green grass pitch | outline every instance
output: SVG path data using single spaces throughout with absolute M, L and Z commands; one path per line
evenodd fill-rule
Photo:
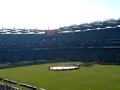
M 95 65 L 89 68 L 87 67 L 83 67 L 79 69 L 70 71 L 52 71 L 48 70 L 48 67 L 53 65 L 60 64 L 71 64 L 74 62 L 68 62 L 66 63 L 53 63 L 43 64 L 27 66 L 17 67 L 12 68 L 0 69 L 0 76 L 5 77 L 9 79 L 28 84 L 33 85 L 40 88 L 44 88 L 47 90 L 120 90 L 120 66 L 112 65 Z

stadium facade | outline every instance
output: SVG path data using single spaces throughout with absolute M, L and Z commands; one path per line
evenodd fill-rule
M 110 20 L 106 21 L 100 22 L 95 22 L 87 24 L 74 25 L 66 27 L 61 27 L 58 29 L 52 30 L 48 30 L 28 29 L 8 29 L 2 28 L 0 31 L 0 63 L 11 62 L 15 62 L 25 60 L 43 60 L 43 59 L 47 60 L 51 60 L 55 59 L 57 60 L 61 60 L 88 61 L 95 61 L 114 62 L 120 62 L 120 20 Z

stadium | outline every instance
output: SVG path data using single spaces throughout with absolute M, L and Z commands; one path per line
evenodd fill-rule
M 99 21 L 77 25 L 73 25 L 65 27 L 61 27 L 57 29 L 51 30 L 29 29 L 18 29 L 16 28 L 12 29 L 4 28 L 0 29 L 0 77 L 1 75 L 0 81 L 0 85 L 1 89 L 0 90 L 12 90 L 26 90 L 81 90 L 103 90 L 103 88 L 105 88 L 104 90 L 111 90 L 113 89 L 118 90 L 120 89 L 119 84 L 120 80 L 119 76 L 120 74 L 119 70 L 120 58 L 120 19 L 111 19 L 109 20 L 103 21 Z M 61 71 L 59 72 L 51 71 L 48 69 L 50 66 L 59 65 L 57 66 L 64 65 L 78 64 L 84 62 L 85 66 L 90 63 L 95 64 L 95 65 L 89 68 L 80 66 L 80 69 L 69 71 Z M 104 84 L 102 84 L 98 83 L 99 79 L 105 79 L 105 81 L 99 81 Z M 104 75 L 101 73 L 106 73 L 110 74 L 110 76 Z M 85 83 L 84 80 L 88 80 L 88 84 Z M 91 84 L 90 85 L 91 81 L 93 84 L 97 83 L 95 86 Z M 91 79 L 89 80 L 87 77 L 88 74 Z M 108 88 L 109 85 L 113 85 L 113 88 L 112 86 Z M 95 77 L 96 81 L 92 81 Z M 53 80 L 53 84 L 49 82 Z M 75 78 L 72 81 L 71 77 Z M 111 83 L 106 83 L 110 81 L 111 79 Z M 82 85 L 80 87 L 76 87 L 80 85 L 78 84 Z M 117 79 L 119 81 L 114 81 L 114 79 L 116 80 Z M 71 85 L 72 87 L 68 86 Z M 28 83 L 26 84 L 23 83 Z M 11 86 L 8 85 L 13 85 Z
M 46 60 L 61 59 L 79 61 L 79 60 L 88 61 L 109 62 L 120 62 L 119 58 L 120 56 L 119 47 L 120 49 L 120 20 L 114 20 L 110 19 L 112 20 L 108 20 L 101 22 L 96 22 L 77 25 L 73 25 L 66 27 L 60 27 L 59 29 L 51 30 L 28 29 L 12 29 L 2 28 L 0 31 L 1 35 L 0 36 L 0 62 L 3 63 L 7 63 L 11 62 L 15 63 L 19 61 L 26 60 L 30 60 L 28 61 L 35 60 Z

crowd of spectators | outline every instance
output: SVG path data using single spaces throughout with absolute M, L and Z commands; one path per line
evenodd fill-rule
M 23 90 L 21 89 L 8 84 L 0 83 L 0 90 Z
M 15 81 L 5 78 L 1 77 L 0 80 L 0 90 L 25 90 L 22 88 L 26 88 L 28 90 L 37 90 L 37 87 L 30 85 L 22 83 L 19 83 Z M 16 88 L 16 86 L 17 86 L 17 87 Z M 19 88 L 18 89 L 18 87 L 19 87 Z

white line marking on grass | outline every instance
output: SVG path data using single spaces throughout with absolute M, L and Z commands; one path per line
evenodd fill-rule
M 40 88 L 40 90 L 46 90 L 48 89 Z

